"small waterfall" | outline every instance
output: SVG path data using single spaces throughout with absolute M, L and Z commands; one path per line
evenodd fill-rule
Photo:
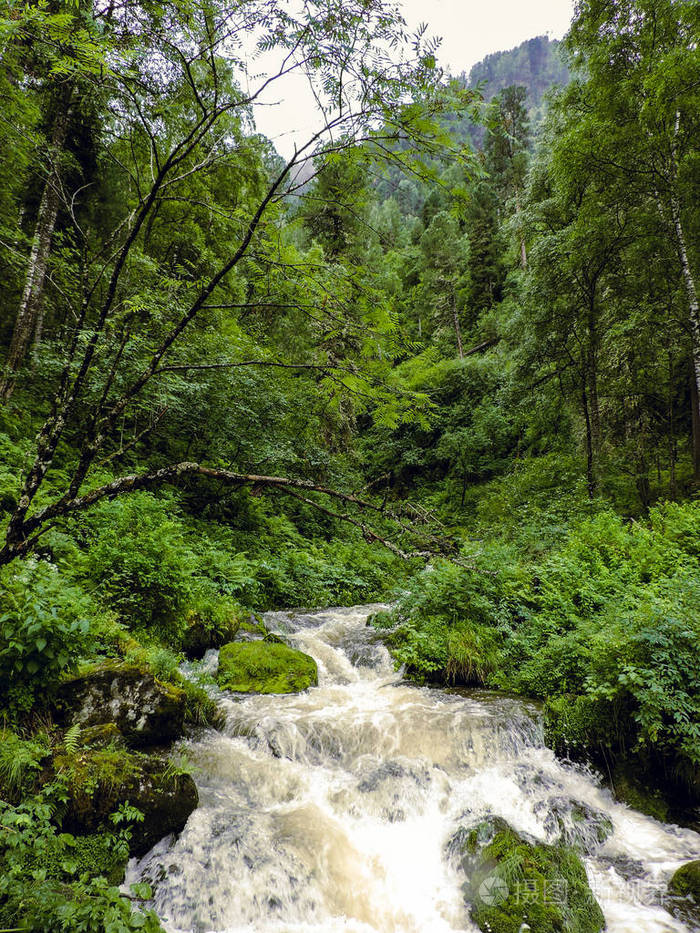
M 140 861 L 131 863 L 127 882 L 148 881 L 154 890 L 154 907 L 169 933 L 272 933 L 354 931 L 358 933 L 449 933 L 474 930 L 462 900 L 460 878 L 447 853 L 447 843 L 460 823 L 487 813 L 502 816 L 516 829 L 548 842 L 563 836 L 585 849 L 588 877 L 605 914 L 609 933 L 688 933 L 689 929 L 664 910 L 661 902 L 669 876 L 683 862 L 700 856 L 700 837 L 691 831 L 659 823 L 618 803 L 585 770 L 562 764 L 543 745 L 540 717 L 535 705 L 489 693 L 417 688 L 401 682 L 386 650 L 365 623 L 374 606 L 303 613 L 269 613 L 265 622 L 318 661 L 319 687 L 294 696 L 221 697 L 228 717 L 224 733 L 205 731 L 186 750 L 195 767 L 201 802 L 178 840 L 166 838 Z M 613 832 L 601 845 L 600 814 L 612 823 Z

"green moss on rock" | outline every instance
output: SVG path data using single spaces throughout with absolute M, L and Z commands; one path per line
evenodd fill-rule
M 54 771 L 64 779 L 66 796 L 64 828 L 75 834 L 92 834 L 110 828 L 109 816 L 126 802 L 143 813 L 143 821 L 133 824 L 130 851 L 136 855 L 143 854 L 164 836 L 181 831 L 189 816 L 198 805 L 197 789 L 191 775 L 178 771 L 166 758 L 155 755 L 147 755 L 113 744 L 106 747 L 92 746 L 73 751 L 57 750 L 53 762 Z
M 188 619 L 188 623 L 184 633 L 182 645 L 185 655 L 190 659 L 198 660 L 204 657 L 207 650 L 218 648 L 231 641 L 235 638 L 241 625 L 245 618 L 245 613 L 241 609 L 238 613 L 232 612 L 222 619 L 206 618 L 200 613 L 192 613 Z
M 468 880 L 463 889 L 471 918 L 481 930 L 490 933 L 519 933 L 524 928 L 539 933 L 597 933 L 605 928 L 604 916 L 589 887 L 584 866 L 575 850 L 565 845 L 552 846 L 529 840 L 517 833 L 502 819 L 490 816 L 474 826 L 459 830 L 450 844 L 451 852 L 459 856 Z
M 700 908 L 700 860 L 695 860 L 682 865 L 674 874 L 671 879 L 668 886 L 670 893 L 682 897 L 691 897 L 697 904 Z
M 164 744 L 182 735 L 186 702 L 185 692 L 180 688 L 157 680 L 149 669 L 139 665 L 113 661 L 106 661 L 95 665 L 64 681 L 59 690 L 56 712 L 66 724 L 77 723 L 84 727 L 113 722 L 129 744 L 137 746 Z
M 313 658 L 284 644 L 261 641 L 233 643 L 222 646 L 219 657 L 218 682 L 222 688 L 238 692 L 271 694 L 299 692 L 318 683 L 317 665 Z

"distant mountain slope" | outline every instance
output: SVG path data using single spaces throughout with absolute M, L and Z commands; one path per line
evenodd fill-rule
M 563 59 L 560 41 L 550 39 L 545 34 L 525 41 L 513 49 L 490 54 L 473 66 L 468 75 L 462 76 L 468 87 L 475 88 L 480 86 L 485 98 L 489 100 L 504 88 L 510 85 L 524 85 L 528 90 L 528 100 L 531 109 L 537 109 L 541 103 L 545 93 L 554 85 L 566 85 L 570 79 L 569 70 Z

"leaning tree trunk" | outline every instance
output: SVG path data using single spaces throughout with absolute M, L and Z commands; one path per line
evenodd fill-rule
M 40 332 L 39 322 L 42 316 L 42 301 L 51 245 L 60 203 L 61 184 L 60 169 L 61 153 L 65 142 L 69 118 L 69 108 L 67 100 L 66 105 L 59 110 L 54 122 L 49 158 L 50 166 L 41 199 L 29 257 L 24 288 L 14 327 L 2 382 L 0 386 L 0 397 L 4 402 L 10 397 L 14 389 L 16 377 L 24 361 L 31 342 Z

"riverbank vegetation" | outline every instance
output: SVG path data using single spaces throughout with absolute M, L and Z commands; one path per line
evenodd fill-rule
M 417 681 L 489 686 L 545 700 L 549 740 L 558 753 L 591 759 L 607 773 L 629 763 L 688 805 L 698 804 L 699 738 L 700 372 L 699 9 L 688 0 L 583 1 L 563 45 L 539 36 L 455 79 L 440 70 L 438 45 L 424 32 L 408 35 L 397 10 L 383 0 L 308 5 L 297 18 L 282 3 L 247 0 L 231 9 L 217 0 L 6 4 L 1 17 L 0 233 L 2 381 L 0 388 L 0 688 L 3 706 L 0 920 L 38 930 L 157 929 L 157 923 L 111 886 L 144 816 L 116 796 L 100 825 L 68 834 L 67 758 L 84 748 L 89 797 L 126 780 L 124 769 L 146 766 L 128 733 L 73 734 L 58 699 L 69 679 L 114 664 L 125 685 L 136 667 L 183 728 L 217 720 L 206 691 L 181 677 L 179 663 L 230 640 L 254 610 L 396 600 L 374 623 Z M 317 125 L 285 160 L 255 128 L 255 104 L 293 72 L 312 82 L 319 104 Z M 92 866 L 105 845 L 111 854 L 97 881 Z M 31 865 L 34 913 L 27 913 L 27 865 Z

